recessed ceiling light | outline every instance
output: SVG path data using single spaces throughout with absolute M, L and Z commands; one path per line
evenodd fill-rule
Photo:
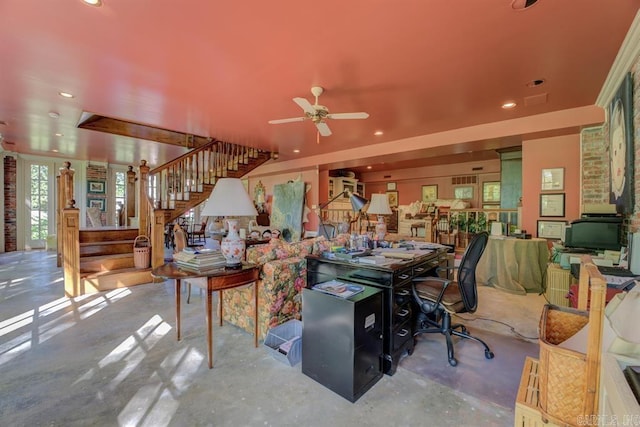
M 57 153 L 60 151 L 56 149 L 54 149 L 50 151 L 53 151 L 51 152 Z
M 56 119 L 60 117 L 60 114 L 54 111 L 51 111 L 48 113 L 49 117 Z
M 62 133 L 55 133 L 56 138 L 57 137 L 61 137 L 65 135 Z
M 293 152 L 296 153 L 300 153 L 300 150 L 298 149 L 294 149 Z
M 512 101 L 509 101 L 502 104 L 502 106 L 503 109 L 511 109 L 515 107 L 516 107 L 517 104 L 516 103 Z
M 74 98 L 74 95 L 70 93 L 66 92 L 59 92 L 59 95 L 66 98 Z
M 83 0 L 83 2 L 89 5 L 93 6 L 98 7 L 102 6 L 102 1 L 100 0 Z
M 368 168 L 366 169 L 372 169 L 372 166 L 370 165 L 366 167 Z
M 384 132 L 380 130 L 376 131 L 374 133 L 375 136 L 379 136 L 384 134 Z

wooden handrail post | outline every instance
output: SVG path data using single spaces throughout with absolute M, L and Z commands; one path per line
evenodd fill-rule
M 57 239 L 57 267 L 63 267 L 64 241 L 62 237 L 62 211 L 69 206 L 69 201 L 73 199 L 74 179 L 73 179 L 75 172 L 71 167 L 71 162 L 66 161 L 60 169 L 59 174 L 56 178 L 57 190 L 56 230 L 58 234 Z
M 64 281 L 65 295 L 68 297 L 75 297 L 83 294 L 83 290 L 79 288 L 81 287 L 80 272 L 80 256 L 79 233 L 80 224 L 79 209 L 75 208 L 75 200 L 71 199 L 66 207 L 62 211 L 61 228 L 61 232 L 57 239 L 63 240 L 63 249 L 62 260 L 64 275 Z
M 132 218 L 136 216 L 136 193 L 135 188 L 136 174 L 133 170 L 133 166 L 128 166 L 128 170 L 126 173 L 126 204 L 125 202 L 126 210 L 126 218 Z
M 164 264 L 164 242 L 165 220 L 164 210 L 154 210 L 152 213 L 151 236 L 150 238 L 152 259 L 151 257 L 152 268 L 158 267 Z
M 139 197 L 138 196 L 139 204 L 139 234 L 148 236 L 149 225 L 148 221 L 149 215 L 149 198 L 147 193 L 149 188 L 148 181 L 150 167 L 147 166 L 147 160 L 141 160 L 141 164 L 139 168 L 140 174 Z

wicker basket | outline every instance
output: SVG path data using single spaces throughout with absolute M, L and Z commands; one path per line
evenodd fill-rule
M 147 236 L 141 235 L 135 238 L 133 246 L 134 260 L 134 264 L 135 268 L 142 269 L 149 268 L 150 264 L 150 248 L 151 250 L 150 242 Z
M 548 304 L 544 307 L 540 321 L 540 352 L 538 376 L 539 380 L 539 398 L 538 405 L 543 419 L 559 424 L 577 426 L 584 417 L 597 414 L 602 327 L 604 311 L 604 294 L 606 285 L 595 265 L 582 263 L 580 285 L 590 289 L 595 297 L 589 312 Z M 588 324 L 586 349 L 584 353 L 559 346 Z
M 541 411 L 549 420 L 577 425 L 578 416 L 585 415 L 586 381 L 586 354 L 560 347 L 559 345 L 583 328 L 588 322 L 588 312 L 552 305 L 545 305 L 541 316 L 540 333 L 539 386 L 540 387 L 539 406 Z

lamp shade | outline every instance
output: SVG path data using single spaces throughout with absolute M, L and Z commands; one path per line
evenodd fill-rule
M 214 188 L 201 213 L 202 216 L 256 216 L 257 212 L 251 199 L 240 179 L 236 178 L 221 178 L 217 180 Z
M 365 198 L 361 196 L 356 193 L 352 193 L 350 196 L 350 200 L 352 207 L 353 211 L 356 212 L 360 211 L 368 202 L 369 201 Z
M 372 194 L 370 203 L 367 212 L 368 214 L 387 215 L 391 215 L 392 213 L 391 209 L 389 205 L 387 195 L 385 194 Z

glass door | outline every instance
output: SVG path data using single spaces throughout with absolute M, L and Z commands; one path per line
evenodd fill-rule
M 26 206 L 27 218 L 25 238 L 25 248 L 42 249 L 46 248 L 46 241 L 47 237 L 50 233 L 50 228 L 56 225 L 49 222 L 55 221 L 52 199 L 54 199 L 50 176 L 51 167 L 49 165 L 32 163 L 28 168 L 28 172 L 26 192 Z

